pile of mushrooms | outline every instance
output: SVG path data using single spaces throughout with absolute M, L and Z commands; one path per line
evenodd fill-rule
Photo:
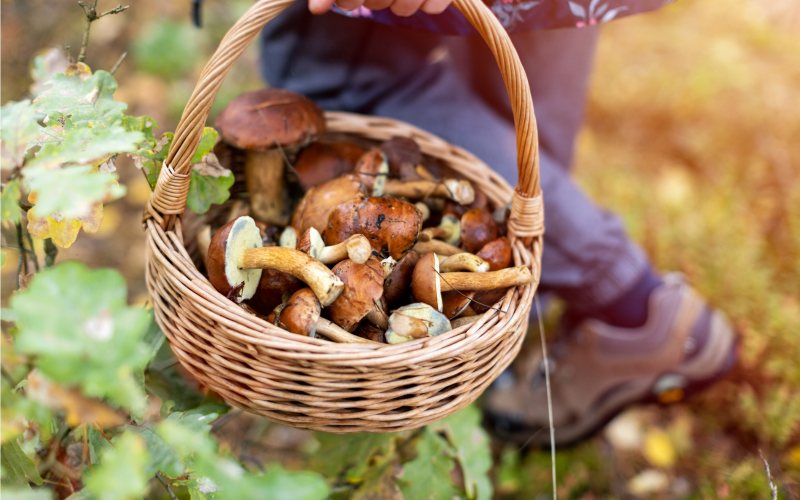
M 504 210 L 497 210 L 468 181 L 449 175 L 441 176 L 439 166 L 424 157 L 412 138 L 395 137 L 376 146 L 326 134 L 323 113 L 307 98 L 276 88 L 246 93 L 229 104 L 216 121 L 223 143 L 242 164 L 225 166 L 244 174 L 249 206 L 249 215 L 236 214 L 218 228 L 206 227 L 197 235 L 209 282 L 227 298 L 281 328 L 298 335 L 320 336 L 339 342 L 398 343 L 437 335 L 477 319 L 510 288 L 527 284 L 533 279 L 527 266 L 512 267 L 512 250 L 505 233 Z

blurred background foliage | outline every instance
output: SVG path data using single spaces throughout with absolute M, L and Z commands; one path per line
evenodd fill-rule
M 741 362 L 730 379 L 685 405 L 630 410 L 615 420 L 602 435 L 582 445 L 557 453 L 559 492 L 566 498 L 631 497 L 765 498 L 770 494 L 765 460 L 776 483 L 788 497 L 800 495 L 800 219 L 800 42 L 795 29 L 800 21 L 800 7 L 795 0 L 700 0 L 678 3 L 653 14 L 618 21 L 604 27 L 591 90 L 587 121 L 579 142 L 575 176 L 599 203 L 621 214 L 635 239 L 642 243 L 661 269 L 682 271 L 716 305 L 727 311 L 742 334 Z M 223 33 L 252 2 L 245 0 L 204 2 L 204 28 L 198 31 L 189 24 L 190 1 L 135 0 L 126 14 L 105 18 L 93 26 L 87 61 L 93 69 L 110 69 L 124 51 L 129 53 L 115 75 L 121 86 L 115 98 L 130 104 L 132 114 L 153 116 L 163 130 L 172 130 L 204 63 Z M 2 0 L 2 103 L 22 98 L 29 90 L 29 63 L 42 48 L 61 47 L 76 56 L 82 30 L 82 13 L 71 0 Z M 139 215 L 150 192 L 144 177 L 130 165 L 120 165 L 120 176 L 129 189 L 124 199 L 106 206 L 102 225 L 97 234 L 82 236 L 63 256 L 118 269 L 125 275 L 133 302 L 147 301 L 143 275 L 144 244 Z M 216 430 L 227 447 L 245 461 L 279 461 L 288 468 L 302 467 L 309 435 L 239 414 L 234 415 Z M 496 457 L 493 473 L 496 495 L 502 498 L 531 498 L 547 494 L 550 470 L 549 454 L 493 444 Z M 216 110 L 240 92 L 261 86 L 256 69 L 257 47 L 252 47 L 237 65 L 220 92 Z M 17 258 L 13 249 L 3 248 L 3 304 L 14 280 Z

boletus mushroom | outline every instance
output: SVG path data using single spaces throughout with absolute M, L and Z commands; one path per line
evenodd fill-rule
M 444 315 L 427 304 L 421 303 L 413 303 L 396 309 L 389 318 L 389 327 L 385 334 L 386 341 L 391 344 L 401 343 L 415 339 L 436 336 L 452 329 L 449 321 Z
M 506 268 L 510 266 L 513 260 L 512 249 L 509 240 L 505 237 L 500 237 L 484 245 L 477 254 L 489 264 L 490 271 L 494 271 Z M 479 292 L 475 296 L 470 307 L 477 313 L 482 313 L 486 311 L 495 303 L 501 299 L 506 292 L 507 288 L 497 288 L 497 289 Z
M 329 142 L 325 141 L 317 141 L 308 145 L 298 154 L 293 167 L 302 188 L 306 191 L 313 187 L 352 171 L 364 153 L 364 149 L 355 143 L 344 141 Z
M 330 305 L 342 291 L 344 284 L 325 265 L 306 254 L 294 249 L 279 247 L 262 247 L 262 239 L 254 220 L 247 216 L 242 216 L 230 222 L 215 232 L 212 238 L 208 253 L 208 277 L 213 286 L 221 293 L 238 302 L 253 297 L 257 289 L 264 268 L 274 269 L 290 275 L 306 283 L 313 291 L 323 306 Z
M 329 245 L 340 243 L 354 234 L 362 234 L 366 236 L 374 250 L 384 256 L 390 256 L 398 261 L 415 243 L 421 228 L 422 216 L 415 206 L 405 201 L 388 197 L 370 197 L 338 205 L 329 215 L 326 228 L 323 234 L 324 241 Z
M 333 273 L 345 284 L 344 289 L 337 299 L 326 309 L 332 321 L 346 330 L 352 332 L 361 320 L 365 318 L 371 323 L 383 329 L 387 327 L 387 317 L 383 298 L 384 288 L 384 275 L 383 270 L 377 258 L 372 257 L 367 264 L 360 264 L 348 259 L 340 262 L 332 269 Z
M 354 335 L 344 330 L 327 320 L 321 317 L 321 305 L 313 291 L 307 287 L 297 291 L 283 304 L 277 307 L 271 316 L 275 325 L 295 334 L 313 337 L 319 334 L 337 342 L 348 343 L 370 343 L 370 340 Z
M 443 310 L 442 292 L 455 291 L 482 291 L 528 284 L 532 281 L 532 274 L 526 266 L 518 266 L 490 272 L 441 272 L 437 254 L 430 253 L 421 256 L 414 270 L 412 277 L 412 294 L 417 301 L 427 303 L 439 311 Z
M 418 200 L 430 197 L 445 198 L 450 199 L 461 204 L 471 204 L 474 200 L 475 192 L 470 182 L 466 180 L 460 179 L 447 178 L 440 181 L 426 179 L 412 180 L 387 179 L 384 188 L 384 194 L 386 195 L 406 198 L 412 200 Z
M 474 208 L 465 212 L 460 219 L 460 226 L 461 246 L 468 252 L 474 253 L 479 251 L 484 245 L 498 237 L 498 227 L 491 212 L 480 208 Z
M 270 88 L 244 93 L 232 101 L 217 118 L 216 125 L 224 141 L 235 147 L 246 151 L 245 162 L 245 180 L 250 197 L 252 213 L 258 219 L 267 223 L 282 226 L 287 225 L 290 219 L 292 204 L 287 186 L 284 165 L 285 158 L 315 138 L 325 130 L 324 114 L 309 98 L 286 90 Z
M 360 181 L 352 174 L 347 174 L 315 186 L 306 192 L 297 207 L 292 218 L 291 225 L 301 234 L 310 227 L 314 227 L 318 229 L 324 229 L 331 213 L 335 208 L 344 203 L 357 202 L 365 198 Z

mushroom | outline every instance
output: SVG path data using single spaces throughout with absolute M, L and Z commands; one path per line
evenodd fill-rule
M 422 256 L 415 267 L 412 277 L 412 294 L 416 300 L 431 305 L 441 312 L 443 309 L 442 292 L 457 290 L 462 291 L 482 291 L 528 284 L 532 281 L 531 270 L 524 266 L 520 266 L 489 272 L 476 273 L 470 272 L 440 272 L 438 255 L 431 253 Z
M 427 304 L 421 303 L 413 303 L 396 309 L 389 318 L 389 327 L 385 334 L 386 341 L 391 344 L 395 344 L 426 337 L 435 336 L 450 330 L 452 325 L 444 315 Z
M 398 260 L 413 246 L 417 239 L 422 223 L 421 213 L 411 204 L 399 199 L 383 197 L 371 197 L 364 199 L 360 199 L 339 205 L 330 213 L 323 236 L 325 242 L 330 245 L 342 242 L 354 234 L 363 234 L 369 239 L 373 250 Z
M 291 201 L 287 187 L 284 169 L 284 160 L 287 155 L 291 156 L 296 149 L 303 146 L 325 130 L 324 114 L 312 101 L 301 95 L 284 90 L 271 88 L 245 93 L 236 98 L 222 111 L 216 122 L 216 126 L 225 142 L 246 151 L 245 162 L 245 180 L 250 197 L 252 212 L 257 219 L 272 224 L 283 226 L 287 225 L 291 214 Z
M 450 256 L 441 257 L 439 263 L 439 271 L 443 273 L 450 272 L 466 271 L 471 272 L 484 272 L 489 271 L 489 265 L 486 261 L 479 257 L 469 253 L 464 252 Z M 474 297 L 477 292 L 473 291 L 464 292 L 456 290 L 441 294 L 443 303 L 442 311 L 448 318 L 452 319 L 457 317 L 463 313 L 470 305 Z
M 465 212 L 460 220 L 461 234 L 461 246 L 468 252 L 474 253 L 481 249 L 484 245 L 498 237 L 498 227 L 491 213 L 484 209 L 478 208 L 474 208 Z
M 358 160 L 364 153 L 364 149 L 355 143 L 346 141 L 328 142 L 318 141 L 310 144 L 298 154 L 293 167 L 302 189 L 307 190 L 353 170 Z
M 443 216 L 438 226 L 427 228 L 422 230 L 419 237 L 420 241 L 426 241 L 434 239 L 438 239 L 452 245 L 457 245 L 461 237 L 461 224 L 458 218 L 453 215 L 448 214 Z
M 356 234 L 352 235 L 344 241 L 334 245 L 326 246 L 318 230 L 312 227 L 306 230 L 296 242 L 297 249 L 308 254 L 314 258 L 327 265 L 334 264 L 347 258 L 359 264 L 365 263 L 371 255 L 372 249 L 368 239 L 364 236 L 360 234 Z
M 394 196 L 415 200 L 431 197 L 447 198 L 455 201 L 461 204 L 470 204 L 474 201 L 475 192 L 469 181 L 449 178 L 438 181 L 425 179 L 413 180 L 409 180 L 387 179 L 384 189 L 384 194 Z
M 371 196 L 382 196 L 384 192 L 384 188 L 389 172 L 389 166 L 385 156 L 381 150 L 377 148 L 373 148 L 365 153 L 359 160 L 354 168 L 354 173 L 363 186 L 362 189 Z
M 489 265 L 491 271 L 495 271 L 510 266 L 513 258 L 511 245 L 506 237 L 500 237 L 484 245 L 477 255 L 485 260 Z M 506 292 L 506 288 L 497 288 L 497 289 L 480 292 L 475 295 L 470 307 L 477 313 L 482 313 L 486 311 L 495 303 L 501 299 Z
M 344 285 L 325 265 L 306 254 L 294 249 L 279 247 L 262 247 L 261 236 L 254 220 L 246 215 L 231 221 L 213 234 L 208 253 L 208 277 L 213 286 L 220 292 L 238 302 L 253 297 L 257 289 L 264 267 L 286 273 L 306 283 L 324 306 L 330 305 L 340 294 Z
M 387 327 L 387 319 L 383 300 L 384 286 L 384 275 L 379 260 L 373 257 L 367 264 L 360 264 L 348 259 L 340 262 L 333 268 L 333 272 L 344 284 L 344 289 L 338 298 L 327 309 L 332 321 L 348 331 L 353 331 L 361 320 L 366 317 L 369 322 L 383 329 Z
M 384 329 L 379 328 L 367 322 L 362 321 L 357 327 L 353 333 L 358 336 L 369 340 L 375 342 L 381 343 L 385 343 L 385 333 Z
M 451 200 L 445 200 L 443 204 L 442 211 L 443 214 L 451 214 L 461 218 L 466 211 L 474 208 L 489 209 L 489 199 L 482 191 L 475 191 L 475 196 L 472 203 L 465 205 L 458 204 L 458 203 Z
M 276 308 L 272 315 L 272 321 L 275 325 L 295 334 L 313 337 L 320 334 L 332 340 L 344 343 L 373 343 L 369 340 L 352 334 L 325 319 L 320 317 L 321 311 L 321 305 L 311 288 L 305 288 L 295 292 L 286 302 Z
M 386 278 L 384 282 L 384 297 L 387 303 L 391 306 L 395 305 L 407 296 L 410 288 L 413 271 L 419 259 L 420 254 L 413 250 L 406 253 L 395 265 L 391 272 Z
M 255 295 L 246 302 L 254 309 L 261 314 L 266 314 L 280 304 L 281 304 L 285 297 L 304 287 L 304 283 L 298 279 L 284 272 L 274 269 L 266 268 L 262 270 Z
M 291 225 L 300 233 L 311 227 L 323 229 L 332 211 L 339 205 L 344 203 L 357 202 L 365 197 L 362 191 L 362 183 L 351 173 L 328 181 L 307 191 L 297 207 L 291 221 Z

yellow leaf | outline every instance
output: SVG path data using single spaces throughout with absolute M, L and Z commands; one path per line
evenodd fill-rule
M 97 232 L 100 228 L 103 217 L 103 204 L 99 202 L 92 205 L 89 213 L 76 219 L 66 219 L 59 213 L 42 218 L 36 214 L 35 207 L 28 212 L 28 230 L 33 237 L 40 239 L 51 238 L 54 244 L 61 248 L 68 248 L 74 243 L 81 228 L 90 233 Z
M 667 433 L 660 429 L 651 429 L 646 432 L 643 453 L 646 459 L 654 466 L 665 468 L 669 468 L 673 466 L 676 460 L 676 453 L 674 448 Z

